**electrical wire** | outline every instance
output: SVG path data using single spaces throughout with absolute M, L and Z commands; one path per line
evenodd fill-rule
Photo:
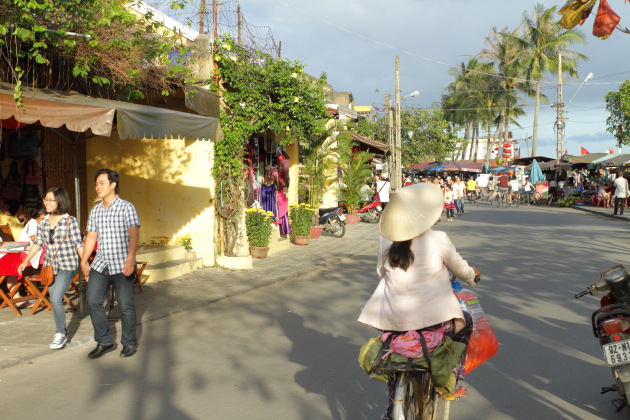
M 410 56 L 419 58 L 423 60 L 446 66 L 455 69 L 461 68 L 461 65 L 454 65 L 437 60 L 414 53 L 385 43 L 366 36 L 350 30 L 311 14 L 299 8 L 289 4 L 281 0 L 275 0 L 275 1 L 304 15 L 334 28 L 378 45 L 401 53 Z M 530 82 L 538 82 L 538 80 L 530 80 L 521 78 L 509 77 L 492 73 L 483 72 L 471 69 L 467 69 L 468 71 L 479 74 L 495 77 L 504 80 L 512 80 L 525 83 Z M 542 84 L 555 84 L 557 82 L 540 80 Z M 620 84 L 624 82 L 611 82 L 609 83 L 598 83 L 596 84 Z M 565 85 L 581 84 L 581 82 L 562 83 Z M 618 74 L 626 73 L 625 71 Z M 594 86 L 596 83 L 592 83 Z

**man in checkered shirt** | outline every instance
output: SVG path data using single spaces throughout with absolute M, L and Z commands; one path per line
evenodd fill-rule
M 120 357 L 129 357 L 136 353 L 138 342 L 136 332 L 137 321 L 133 295 L 134 279 L 136 263 L 135 259 L 140 224 L 138 216 L 133 205 L 119 197 L 119 173 L 108 169 L 101 169 L 95 175 L 97 197 L 103 200 L 93 207 L 88 220 L 86 241 L 81 262 L 81 270 L 88 281 L 87 296 L 94 332 L 94 338 L 97 343 L 96 348 L 87 355 L 91 359 L 98 358 L 115 347 L 114 338 L 109 332 L 107 316 L 103 304 L 106 298 L 109 285 L 114 287 L 121 318 L 122 333 L 121 342 L 123 346 Z M 96 246 L 96 255 L 90 266 L 88 260 Z

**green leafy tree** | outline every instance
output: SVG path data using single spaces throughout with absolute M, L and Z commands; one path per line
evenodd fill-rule
M 456 146 L 456 143 L 448 129 L 449 125 L 445 119 L 441 110 L 428 110 L 417 108 L 410 108 L 403 110 L 401 116 L 401 121 L 402 131 L 401 135 L 402 149 L 401 153 L 403 166 L 409 166 L 424 160 L 442 160 L 451 155 Z
M 251 135 L 268 131 L 278 134 L 281 145 L 287 145 L 296 142 L 307 143 L 324 130 L 321 120 L 326 118 L 324 87 L 326 83 L 325 75 L 317 81 L 303 72 L 303 67 L 298 61 L 278 60 L 260 51 L 250 52 L 238 45 L 230 37 L 224 37 L 219 44 L 215 57 L 218 72 L 217 77 L 218 83 L 212 87 L 221 94 L 224 104 L 221 111 L 221 124 L 226 138 L 216 146 L 214 174 L 219 180 L 240 179 L 243 169 L 243 157 L 245 146 Z
M 150 14 L 144 16 L 129 12 L 126 0 L 25 1 L 21 0 L 7 0 L 0 3 L 0 81 L 16 84 L 15 98 L 21 104 L 21 85 L 67 90 L 130 101 L 142 97 L 148 88 L 166 94 L 184 82 L 187 73 L 184 62 L 187 51 L 172 31 L 164 29 L 161 23 L 152 21 Z M 169 55 L 175 53 L 181 58 L 173 61 Z
M 619 87 L 619 91 L 615 92 L 608 92 L 605 97 L 606 109 L 610 114 L 606 121 L 607 127 L 606 131 L 616 136 L 620 144 L 630 145 L 630 81 L 626 81 Z

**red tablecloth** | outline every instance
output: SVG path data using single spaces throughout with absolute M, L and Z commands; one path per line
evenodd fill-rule
M 17 276 L 17 268 L 25 259 L 28 253 L 24 252 L 17 253 L 8 253 L 0 254 L 0 275 L 4 276 L 8 275 L 13 276 Z

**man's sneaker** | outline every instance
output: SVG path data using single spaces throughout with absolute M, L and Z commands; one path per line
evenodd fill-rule
M 66 335 L 60 333 L 56 333 L 52 342 L 49 347 L 52 349 L 61 349 L 67 344 L 68 340 Z

